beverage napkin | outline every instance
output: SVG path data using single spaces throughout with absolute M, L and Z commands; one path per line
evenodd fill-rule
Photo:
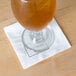
M 30 50 L 24 46 L 23 42 L 22 41 L 22 34 L 24 30 L 27 30 L 25 28 L 21 26 L 18 22 L 10 25 L 10 26 L 5 27 L 4 29 L 5 33 L 10 41 L 12 46 L 13 47 L 16 54 L 23 68 L 26 69 L 44 60 L 51 57 L 52 56 L 53 56 L 61 52 L 62 52 L 71 47 L 71 46 L 64 34 L 57 23 L 55 19 L 53 19 L 52 22 L 50 22 L 48 26 L 52 28 L 50 29 L 52 29 L 54 33 L 54 38 L 55 36 L 54 41 L 52 45 L 48 50 L 38 53 L 32 50 Z

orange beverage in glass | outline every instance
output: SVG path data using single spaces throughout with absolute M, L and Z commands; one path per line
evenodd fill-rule
M 36 30 L 40 30 L 43 29 L 46 25 L 47 27 L 48 22 L 51 21 L 54 15 L 56 7 L 56 0 L 12 0 L 11 4 L 12 2 L 12 8 L 16 18 L 17 18 L 17 19 L 21 24 L 23 26 L 28 29 L 38 31 Z

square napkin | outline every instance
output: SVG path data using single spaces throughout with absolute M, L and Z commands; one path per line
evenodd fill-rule
M 54 42 L 51 47 L 50 45 L 50 49 L 47 50 L 39 53 L 37 53 L 32 50 L 27 49 L 22 42 L 22 34 L 24 30 L 27 30 L 25 28 L 21 26 L 18 22 L 10 25 L 10 26 L 5 27 L 4 30 L 6 34 L 12 45 L 12 47 L 13 47 L 16 54 L 23 68 L 26 69 L 40 62 L 41 61 L 42 61 L 46 59 L 59 53 L 62 52 L 71 47 L 71 46 L 64 34 L 57 23 L 55 19 L 53 19 L 52 22 L 49 23 L 49 27 L 51 27 L 53 31 L 55 36 Z

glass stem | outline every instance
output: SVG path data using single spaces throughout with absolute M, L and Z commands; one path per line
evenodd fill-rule
M 33 43 L 41 43 L 39 42 L 43 41 L 44 37 L 43 36 L 43 32 L 41 31 L 37 32 L 30 32 L 30 36 L 33 41 Z

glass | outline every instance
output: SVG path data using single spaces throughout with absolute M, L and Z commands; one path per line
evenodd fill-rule
M 23 45 L 24 43 L 25 47 L 36 52 L 41 52 L 46 50 L 50 48 L 50 47 L 53 43 L 54 39 L 54 34 L 52 29 L 47 26 L 50 21 L 52 21 L 52 19 L 53 19 L 56 7 L 56 0 L 11 0 L 11 4 L 13 12 L 16 18 L 22 26 L 26 28 L 23 32 L 22 37 Z

